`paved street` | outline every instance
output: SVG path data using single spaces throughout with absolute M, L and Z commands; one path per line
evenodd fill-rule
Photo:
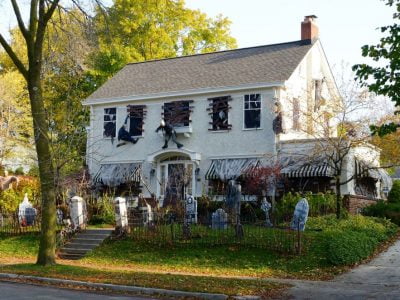
M 328 282 L 316 282 L 300 281 L 292 282 L 296 285 L 288 292 L 293 299 L 322 299 L 326 300 L 331 299 L 383 299 L 387 300 L 392 299 L 400 299 L 400 239 L 385 252 L 381 254 L 369 263 L 358 267 L 347 273 L 339 276 L 333 280 Z
M 12 283 L 0 282 L 0 300 L 11 300 L 45 300 L 49 299 L 54 300 L 68 300 L 72 299 L 97 300 L 144 300 L 148 300 L 152 298 L 133 297 L 123 296 L 113 296 L 95 293 L 90 293 L 79 291 L 40 286 L 16 283 Z

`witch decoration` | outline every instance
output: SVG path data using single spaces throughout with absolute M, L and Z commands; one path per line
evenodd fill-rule
M 165 120 L 163 118 L 160 122 L 160 126 L 157 128 L 155 132 L 157 132 L 160 130 L 162 131 L 164 138 L 165 143 L 162 149 L 164 149 L 168 148 L 168 144 L 170 139 L 172 138 L 172 140 L 177 146 L 179 148 L 183 147 L 183 144 L 179 143 L 176 139 L 176 132 L 173 126 L 167 122 L 163 121 Z
M 138 138 L 133 138 L 126 129 L 128 118 L 129 120 L 129 114 L 126 118 L 124 123 L 122 127 L 119 129 L 118 134 L 118 141 L 124 141 L 116 145 L 119 147 L 127 144 L 126 143 L 126 142 L 130 142 L 131 143 L 136 144 L 138 140 Z

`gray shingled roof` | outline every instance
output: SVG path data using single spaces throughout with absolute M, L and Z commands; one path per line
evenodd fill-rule
M 128 64 L 112 78 L 105 83 L 86 100 L 91 101 L 107 98 L 115 98 L 173 92 L 186 91 L 200 89 L 256 84 L 281 82 L 287 80 L 312 46 L 309 40 L 231 50 L 211 53 Z

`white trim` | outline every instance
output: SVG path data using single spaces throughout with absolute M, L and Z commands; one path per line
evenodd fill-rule
M 231 155 L 227 156 L 228 155 L 218 156 L 211 156 L 207 158 L 208 160 L 223 159 L 228 159 L 245 158 L 260 158 L 265 156 L 265 154 L 239 154 L 235 155 Z
M 243 112 L 242 117 L 243 115 L 242 124 L 242 129 L 243 131 L 254 130 L 262 130 L 263 128 L 263 123 L 262 125 L 263 116 L 262 118 L 263 112 L 263 97 L 262 93 L 258 92 L 250 92 L 242 95 L 242 110 Z M 245 128 L 245 110 L 246 112 L 245 105 L 245 96 L 248 95 L 255 95 L 258 94 L 260 95 L 260 127 L 252 128 Z M 249 106 L 250 108 L 250 104 L 249 102 Z M 246 110 L 251 110 L 249 109 L 248 109 Z
M 159 93 L 136 95 L 129 96 L 110 98 L 102 98 L 88 99 L 82 102 L 82 105 L 86 106 L 89 105 L 98 105 L 116 103 L 136 101 L 156 99 L 160 98 L 173 97 L 183 97 L 187 96 L 205 94 L 214 93 L 221 92 L 219 93 L 234 91 L 238 91 L 242 90 L 264 88 L 275 87 L 279 86 L 280 87 L 284 87 L 284 82 L 273 82 L 271 83 L 260 83 L 243 85 L 233 86 L 228 86 L 212 88 L 203 88 L 188 90 Z
M 168 149 L 162 149 L 148 155 L 147 158 L 147 162 L 152 163 L 152 164 L 157 163 L 162 155 L 167 154 L 172 154 L 185 155 L 189 157 L 191 161 L 195 162 L 198 166 L 198 164 L 201 159 L 201 154 L 197 152 L 190 151 L 186 149 L 182 148 L 181 149 L 175 148 L 177 149 L 166 148 Z
M 110 106 L 108 107 L 103 108 L 102 121 L 102 139 L 105 140 L 110 140 L 117 139 L 118 135 L 118 130 L 117 132 L 118 124 L 118 108 L 117 106 L 111 107 Z M 106 109 L 113 109 L 111 108 L 115 108 L 115 136 L 113 137 L 108 137 L 104 136 L 104 126 L 105 122 L 113 122 L 111 121 L 106 121 L 104 120 L 105 112 Z M 91 107 L 93 107 L 92 105 Z
M 144 160 L 119 160 L 117 161 L 102 161 L 98 164 L 101 166 L 102 165 L 115 164 L 122 163 L 120 164 L 127 163 L 144 163 Z

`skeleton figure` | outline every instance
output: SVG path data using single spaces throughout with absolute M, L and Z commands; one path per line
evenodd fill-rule
M 168 123 L 167 123 L 162 119 L 160 123 L 160 125 L 156 130 L 157 133 L 160 129 L 161 130 L 164 136 L 165 143 L 163 147 L 161 148 L 165 149 L 168 148 L 168 144 L 170 139 L 172 138 L 172 140 L 177 146 L 179 148 L 183 147 L 183 145 L 179 143 L 176 139 L 176 132 L 172 125 Z

